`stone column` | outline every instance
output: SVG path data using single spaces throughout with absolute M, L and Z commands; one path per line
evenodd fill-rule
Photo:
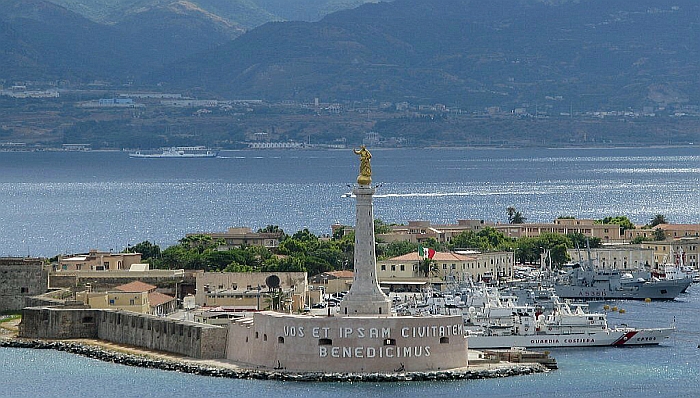
M 370 315 L 391 316 L 391 301 L 380 289 L 377 277 L 375 247 L 373 207 L 373 196 L 375 189 L 368 185 L 358 185 L 353 190 L 356 200 L 356 214 L 354 260 L 354 279 L 350 291 L 343 299 L 340 306 L 340 316 L 361 315 Z

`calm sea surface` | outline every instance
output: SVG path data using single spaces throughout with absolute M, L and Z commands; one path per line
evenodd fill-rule
M 343 197 L 358 174 L 358 158 L 349 151 L 226 151 L 221 159 L 129 159 L 126 153 L 106 152 L 68 153 L 0 153 L 0 256 L 53 256 L 60 253 L 85 252 L 91 248 L 119 250 L 147 239 L 165 248 L 191 232 L 223 231 L 232 226 L 249 226 L 255 229 L 274 223 L 291 233 L 306 227 L 316 234 L 329 234 L 332 222 L 354 224 L 354 201 Z M 700 223 L 700 148 L 639 149 L 373 150 L 373 183 L 382 184 L 375 199 L 375 216 L 385 221 L 399 223 L 421 219 L 439 223 L 453 223 L 458 219 L 480 219 L 505 222 L 507 206 L 514 206 L 531 221 L 550 221 L 563 214 L 587 219 L 626 214 L 633 222 L 644 223 L 658 212 L 674 223 Z M 698 397 L 700 388 L 700 286 L 694 285 L 687 294 L 672 302 L 615 302 L 626 314 L 611 313 L 609 323 L 626 323 L 640 327 L 667 326 L 675 320 L 678 329 L 671 339 L 657 347 L 552 350 L 561 369 L 547 374 L 491 380 L 430 383 L 351 384 L 333 383 L 290 383 L 218 379 L 115 365 L 60 352 L 18 349 L 0 349 L 0 395 L 11 397 L 162 397 L 166 396 L 311 397 L 404 397 L 423 396 L 445 397 L 484 396 L 513 397 L 564 396 L 591 397 Z
M 92 248 L 117 251 L 148 239 L 164 248 L 175 243 L 187 233 L 225 231 L 228 227 L 245 226 L 257 229 L 273 223 L 291 234 L 306 227 L 316 234 L 329 234 L 332 222 L 354 224 L 354 199 L 343 197 L 358 175 L 359 160 L 351 151 L 225 151 L 221 159 L 131 159 L 123 152 L 71 152 L 0 153 L 0 255 L 54 256 L 58 254 L 85 252 Z M 506 207 L 515 206 L 531 222 L 549 222 L 561 215 L 588 219 L 626 214 L 633 222 L 645 223 L 658 212 L 674 223 L 700 223 L 700 147 L 660 149 L 588 149 L 543 150 L 521 149 L 485 150 L 373 150 L 373 183 L 382 184 L 375 199 L 375 216 L 386 222 L 405 223 L 410 220 L 429 220 L 435 223 L 455 223 L 457 219 L 478 219 L 506 222 Z

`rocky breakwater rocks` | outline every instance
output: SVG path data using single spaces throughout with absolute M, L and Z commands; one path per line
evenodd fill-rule
M 385 382 L 408 381 L 431 381 L 497 378 L 547 372 L 547 368 L 539 364 L 501 364 L 488 367 L 480 367 L 428 372 L 400 372 L 387 374 L 373 373 L 364 374 L 354 373 L 320 373 L 310 372 L 300 373 L 272 370 L 238 368 L 234 369 L 223 367 L 210 366 L 194 363 L 187 360 L 171 360 L 157 359 L 146 356 L 127 354 L 104 349 L 100 347 L 72 342 L 16 339 L 5 339 L 0 339 L 0 347 L 15 348 L 50 349 L 66 352 L 100 360 L 125 365 L 194 374 L 203 376 L 242 379 L 250 379 L 310 382 Z

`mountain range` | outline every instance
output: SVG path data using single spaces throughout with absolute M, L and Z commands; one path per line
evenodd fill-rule
M 694 0 L 479 0 L 398 0 L 391 2 L 348 2 L 352 6 L 366 4 L 325 15 L 321 5 L 338 7 L 339 1 L 303 0 L 192 1 L 94 0 L 92 9 L 79 14 L 77 0 L 0 0 L 0 79 L 9 82 L 25 79 L 50 80 L 133 82 L 137 87 L 161 87 L 169 91 L 182 91 L 200 97 L 308 100 L 318 97 L 325 101 L 370 100 L 397 102 L 441 103 L 466 109 L 534 107 L 559 111 L 606 109 L 658 109 L 700 106 L 700 4 Z

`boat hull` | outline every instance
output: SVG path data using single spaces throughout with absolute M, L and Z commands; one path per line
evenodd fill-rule
M 560 335 L 552 334 L 493 336 L 469 335 L 467 339 L 469 349 L 509 348 L 513 347 L 536 348 L 585 347 L 608 346 L 623 346 L 658 345 L 670 336 L 674 328 L 652 328 L 650 329 L 613 329 L 577 334 Z
M 591 299 L 633 299 L 642 300 L 646 299 L 661 300 L 672 300 L 682 293 L 690 285 L 689 281 L 680 280 L 678 281 L 667 281 L 651 283 L 638 286 L 623 287 L 616 289 L 612 289 L 604 287 L 592 286 L 563 285 L 555 284 L 555 290 L 557 295 L 562 298 L 580 299 L 584 300 Z

